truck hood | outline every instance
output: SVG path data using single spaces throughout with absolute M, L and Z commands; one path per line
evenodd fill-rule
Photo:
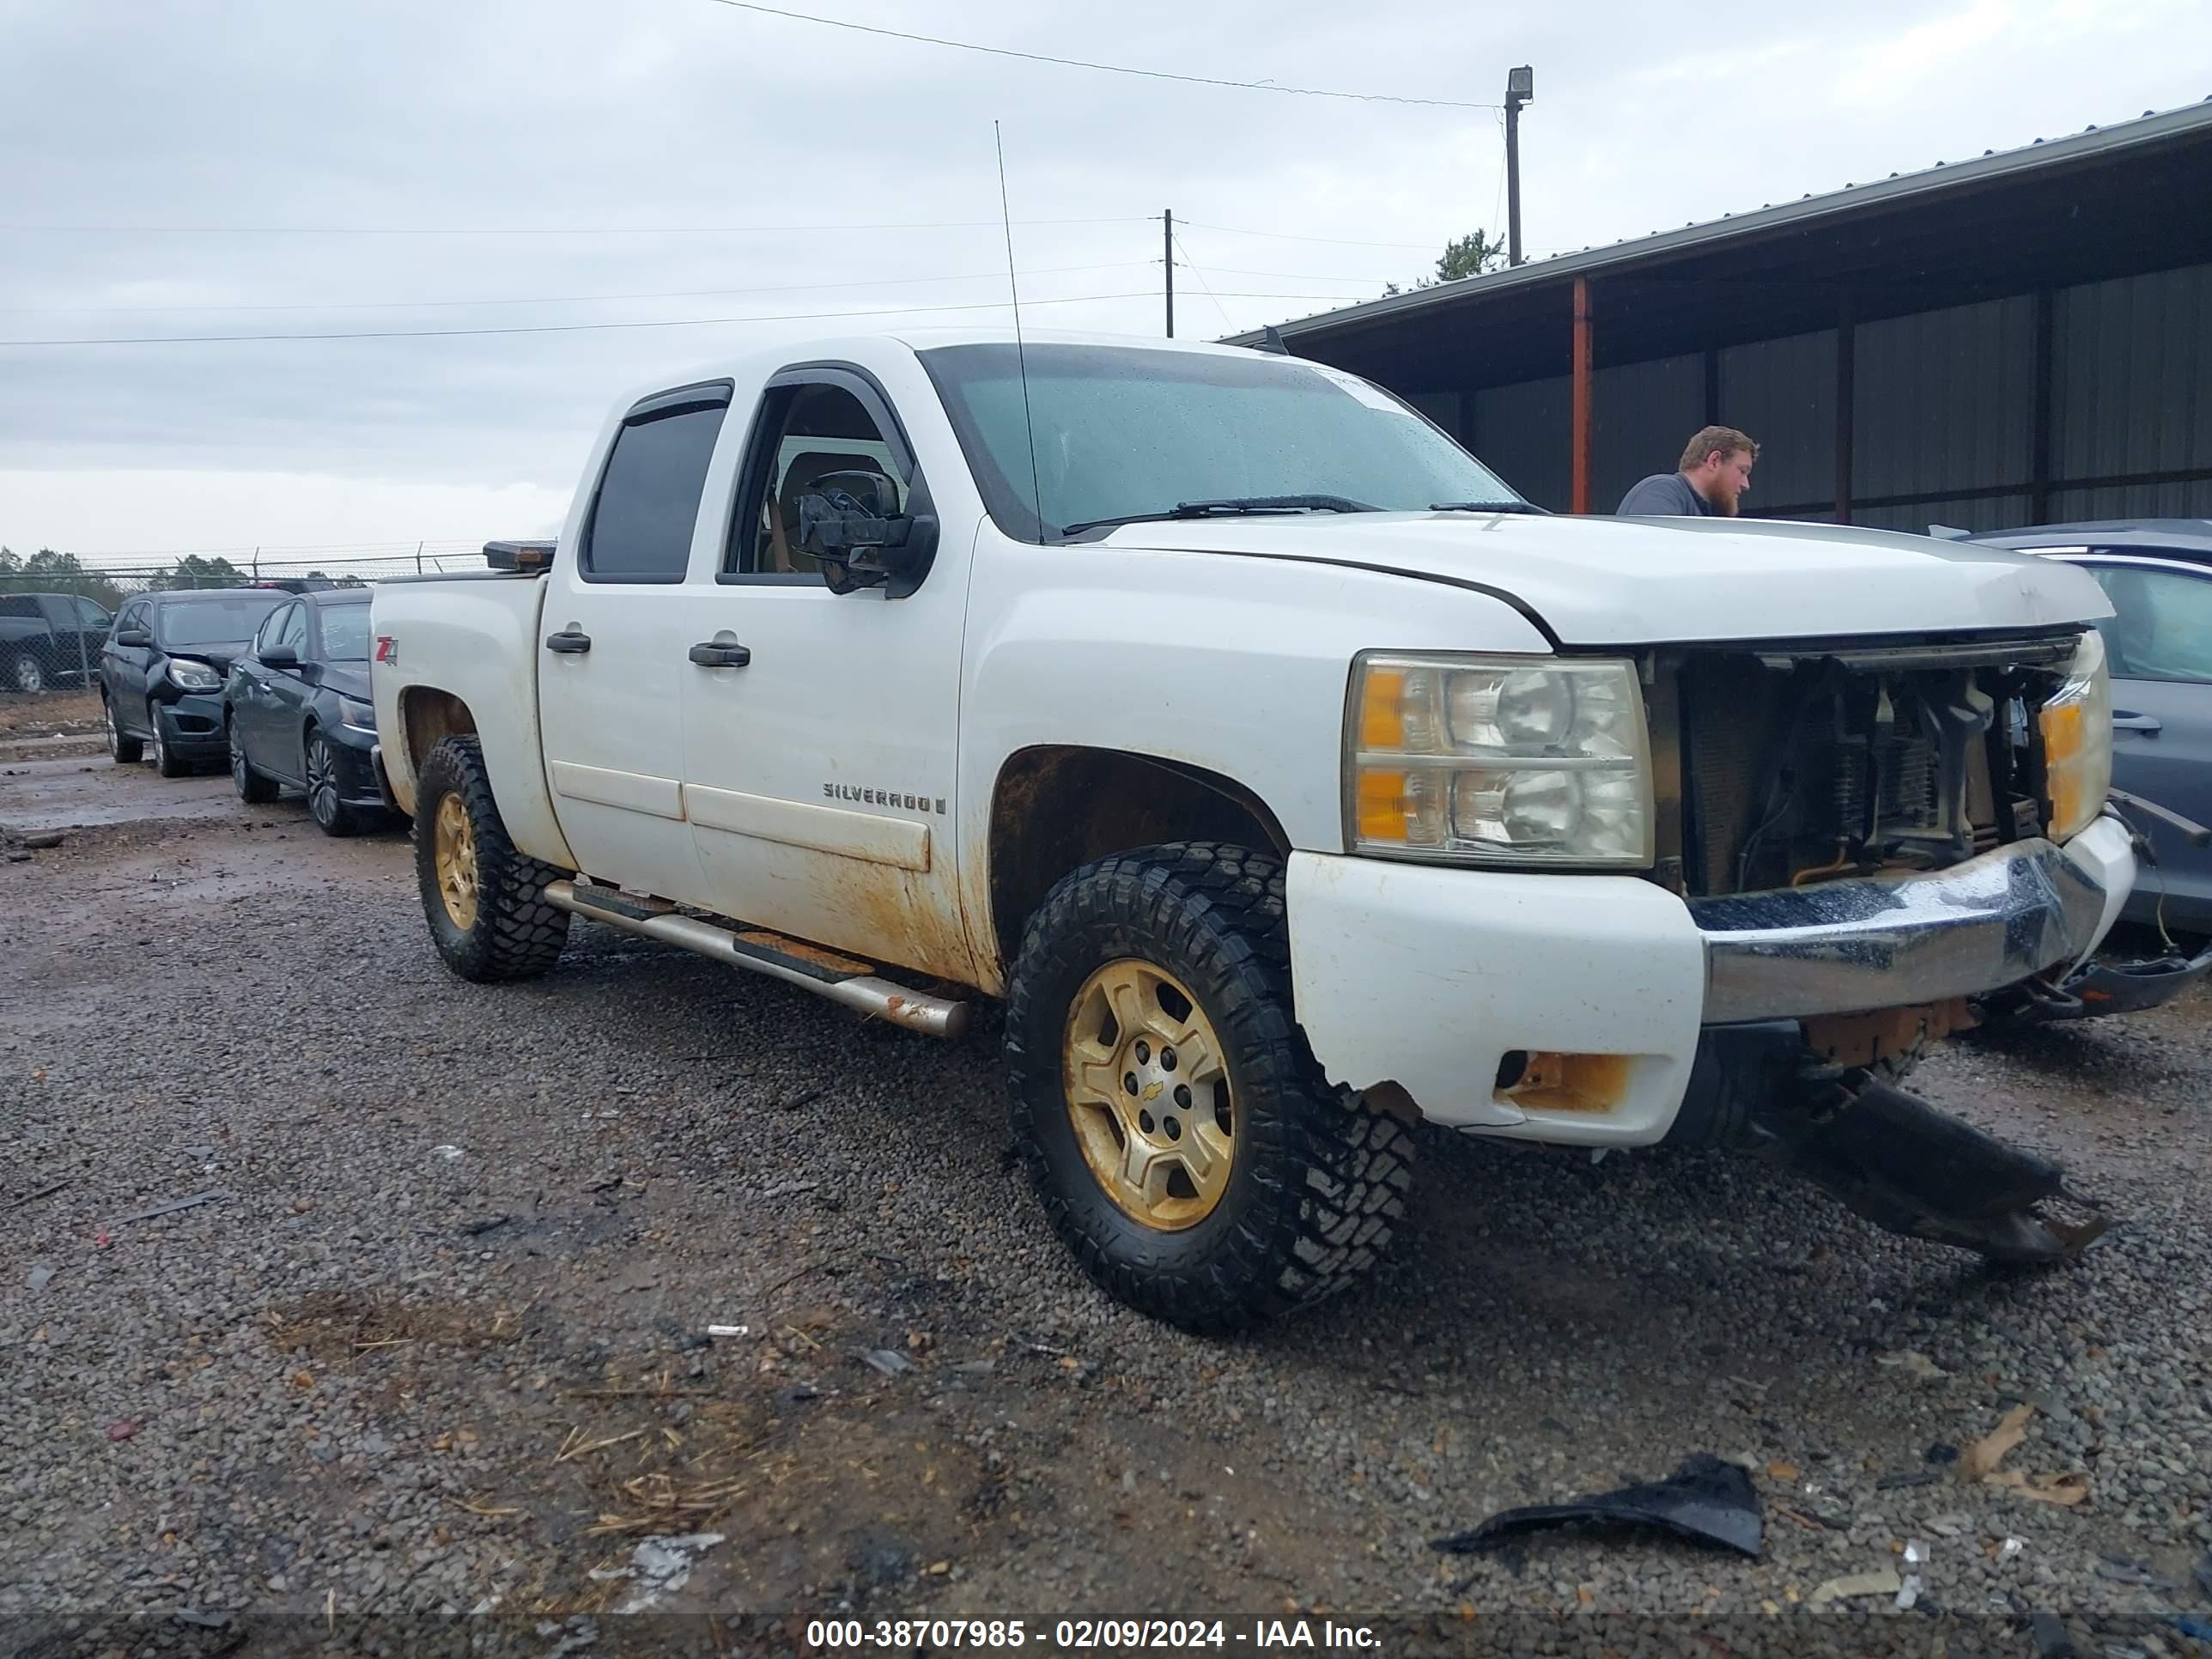
M 1486 589 L 1516 601 L 1565 646 L 1598 646 L 2018 630 L 2093 621 L 2112 614 L 2100 586 L 2083 571 L 2058 562 L 1984 547 L 1868 529 L 1743 519 L 1654 519 L 1396 513 L 1283 515 L 1132 525 L 1115 530 L 1103 544 L 1114 547 L 1273 557 L 1340 564 Z

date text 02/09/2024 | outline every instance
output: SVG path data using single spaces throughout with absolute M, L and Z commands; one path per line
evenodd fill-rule
M 939 1619 L 814 1620 L 806 1628 L 806 1644 L 811 1650 L 880 1649 L 908 1651 L 922 1647 L 939 1652 L 962 1648 L 1012 1650 L 1036 1645 L 1064 1651 L 1249 1648 L 1256 1650 L 1333 1649 L 1375 1651 L 1381 1643 L 1370 1627 L 1299 1619 L 1254 1620 L 1243 1626 L 1220 1620 L 1058 1620 L 1048 1628 L 1043 1620 Z

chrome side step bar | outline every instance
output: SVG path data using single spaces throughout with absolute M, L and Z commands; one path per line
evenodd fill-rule
M 967 1029 L 969 1009 L 966 1003 L 909 989 L 881 977 L 873 965 L 766 931 L 726 927 L 678 914 L 665 900 L 639 898 L 607 887 L 585 887 L 562 878 L 547 885 L 544 900 L 565 911 L 687 950 L 720 963 L 789 983 L 860 1012 L 933 1037 L 957 1037 Z

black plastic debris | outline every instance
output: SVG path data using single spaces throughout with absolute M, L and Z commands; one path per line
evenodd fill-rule
M 1656 1528 L 1698 1541 L 1715 1544 L 1754 1558 L 1760 1553 L 1764 1527 L 1759 1498 L 1748 1474 L 1741 1468 L 1705 1453 L 1690 1456 L 1665 1480 L 1633 1486 L 1560 1504 L 1531 1505 L 1498 1512 L 1471 1531 L 1434 1540 L 1431 1548 L 1448 1553 L 1469 1553 L 1496 1547 L 1513 1534 L 1534 1528 L 1578 1523 Z

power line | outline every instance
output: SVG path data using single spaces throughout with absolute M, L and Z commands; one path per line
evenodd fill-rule
M 1328 276 L 1316 273 L 1277 271 L 1207 264 L 1206 268 L 1214 273 L 1261 276 L 1280 280 L 1321 281 L 1377 285 L 1385 283 L 1393 279 L 1379 276 Z
M 1224 233 L 1284 240 L 1319 243 L 1342 246 L 1430 251 L 1431 245 L 1370 240 L 1306 235 L 1233 227 L 1197 221 L 1184 220 L 1180 222 L 1191 227 Z
M 1290 86 L 1267 82 L 1237 81 L 1075 59 L 916 33 L 785 9 L 746 0 L 712 0 L 728 8 L 898 40 L 1054 65 L 1193 84 L 1306 96 L 1470 110 L 1498 109 L 1500 105 Z
M 913 316 L 921 314 L 1005 309 L 1006 301 L 945 305 L 732 317 L 495 326 L 436 330 L 404 330 L 213 335 L 0 340 L 0 349 L 198 343 L 379 340 L 403 338 L 483 337 L 677 328 L 757 323 Z M 1024 302 L 1030 307 L 1152 298 L 1149 291 L 1053 297 Z M 1290 300 L 1343 300 L 1342 295 L 1231 294 L 1225 297 Z
M 512 228 L 296 226 L 175 226 L 0 224 L 0 234 L 58 234 L 215 235 L 341 235 L 517 237 L 554 236 L 772 234 L 999 228 L 1000 221 L 948 221 L 871 223 L 733 226 L 586 226 Z M 1016 222 L 1029 226 L 1123 224 L 1153 221 L 1156 214 L 1098 217 L 1066 217 Z
M 365 301 L 259 302 L 208 305 L 177 304 L 121 307 L 0 307 L 0 314 L 127 314 L 143 313 L 407 309 L 580 303 L 807 291 L 1000 279 L 1002 272 L 981 273 L 732 289 L 509 298 Z M 1097 264 L 1043 268 L 1023 274 L 1064 274 L 1146 266 L 1158 261 L 1133 260 Z
M 1173 239 L 1176 250 L 1182 257 L 1182 263 L 1197 279 L 1201 289 L 1212 301 L 1225 327 L 1230 332 L 1234 332 L 1236 326 L 1221 303 L 1220 299 L 1206 282 L 1203 269 L 1189 259 L 1179 237 Z

